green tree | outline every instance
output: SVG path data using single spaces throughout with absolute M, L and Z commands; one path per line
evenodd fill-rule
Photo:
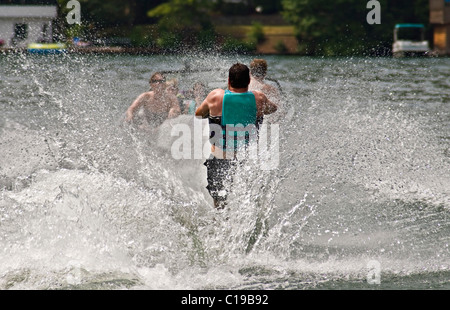
M 135 0 L 110 0 L 106 1 L 94 0 L 78 0 L 80 3 L 83 15 L 90 21 L 102 26 L 132 25 L 135 17 L 135 9 L 136 4 Z
M 149 10 L 166 1 L 162 0 L 154 0 L 150 1 L 146 0 L 78 0 L 80 4 L 83 22 L 93 24 L 105 26 L 117 26 L 123 25 L 127 26 L 145 23 L 149 21 L 148 17 L 146 13 Z M 70 0 L 57 0 L 61 14 L 62 15 L 66 15 L 69 10 L 65 7 Z
M 186 45 L 191 46 L 198 43 L 205 44 L 205 38 L 214 38 L 211 34 L 213 27 L 210 17 L 210 10 L 211 1 L 205 0 L 170 0 L 159 5 L 147 13 L 149 17 L 158 19 L 158 26 L 160 34 L 160 45 L 167 47 L 167 43 L 171 46 L 182 46 Z
M 141 25 L 156 22 L 147 16 L 147 11 L 166 1 L 164 0 L 110 0 L 106 1 L 102 0 L 79 0 L 81 11 L 81 25 L 69 25 L 66 21 L 66 17 L 71 9 L 66 7 L 69 0 L 57 0 L 58 6 L 58 21 L 57 26 L 59 33 L 64 33 L 66 37 L 79 36 L 89 40 L 99 37 L 118 36 L 129 36 L 136 45 L 143 46 L 149 45 L 151 40 L 149 33 L 146 33 L 143 27 L 134 27 L 138 24 Z
M 281 0 L 253 0 L 253 5 L 256 7 L 261 7 L 262 11 L 261 13 L 264 14 L 271 14 L 276 13 L 280 11 L 282 7 L 281 4 Z
M 256 44 L 262 43 L 265 39 L 265 36 L 262 23 L 257 22 L 253 22 L 252 25 L 250 32 L 248 36 L 249 37 L 249 41 L 253 42 Z
M 369 25 L 366 20 L 369 9 L 365 8 L 368 1 L 354 0 L 282 0 L 283 9 L 282 13 L 286 21 L 294 25 L 296 29 L 296 35 L 299 41 L 299 51 L 304 54 L 317 55 L 349 55 L 375 53 L 373 54 L 382 54 L 391 48 L 393 27 L 396 23 L 409 22 L 415 22 L 428 23 L 428 0 L 379 0 L 381 7 L 381 24 Z
M 348 54 L 361 49 L 361 37 L 364 38 L 364 25 L 366 22 L 365 4 L 362 4 L 360 0 L 283 0 L 283 16 L 289 22 L 295 25 L 296 29 L 296 35 L 299 41 L 299 51 L 304 54 L 316 55 L 321 54 L 329 55 L 342 54 Z

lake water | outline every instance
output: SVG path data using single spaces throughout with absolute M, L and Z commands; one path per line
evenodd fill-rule
M 317 289 L 450 289 L 450 58 L 322 58 L 267 56 L 270 77 L 278 81 L 284 91 L 282 109 L 266 120 L 269 129 L 279 128 L 279 135 L 271 134 L 279 159 L 274 168 L 265 170 L 251 163 L 236 173 L 227 209 L 216 212 L 206 189 L 206 169 L 201 158 L 175 159 L 171 147 L 177 138 L 171 130 L 177 124 L 194 125 L 193 117 L 185 115 L 164 124 L 159 132 L 150 135 L 124 126 L 121 121 L 127 108 L 140 93 L 147 90 L 150 75 L 156 71 L 181 69 L 188 62 L 193 69 L 219 69 L 215 71 L 176 76 L 183 87 L 189 87 L 198 79 L 212 87 L 225 86 L 228 68 L 235 62 L 250 63 L 250 56 L 148 56 L 42 55 L 10 54 L 0 57 L 0 289 L 115 289 L 200 290 L 221 289 L 254 290 L 279 289 L 292 290 Z

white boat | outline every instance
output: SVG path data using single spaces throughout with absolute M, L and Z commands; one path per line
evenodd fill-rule
M 394 34 L 393 53 L 394 57 L 415 56 L 426 56 L 431 53 L 428 41 L 425 38 L 425 28 L 423 24 L 396 24 L 394 30 Z

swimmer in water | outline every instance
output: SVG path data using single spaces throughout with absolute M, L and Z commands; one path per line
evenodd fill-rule
M 196 110 L 200 105 L 207 94 L 205 85 L 204 84 L 200 82 L 196 82 L 193 86 L 193 88 L 190 92 L 192 99 L 187 100 L 183 100 L 184 110 L 183 108 L 183 113 L 185 114 L 189 114 L 194 115 Z
M 167 91 L 166 86 L 166 80 L 163 74 L 156 72 L 151 77 L 149 82 L 151 87 L 151 90 L 140 95 L 135 100 L 127 110 L 125 121 L 130 123 L 135 121 L 138 112 L 142 107 L 144 116 L 144 123 L 139 126 L 142 129 L 150 129 L 158 127 L 167 119 L 177 117 L 180 113 L 180 108 L 176 96 L 172 93 Z
M 265 82 L 266 77 L 268 68 L 267 61 L 263 59 L 255 59 L 250 63 L 250 67 L 251 80 L 249 86 L 249 90 L 257 90 L 263 92 L 270 100 L 279 104 L 281 96 L 279 91 L 276 87 Z

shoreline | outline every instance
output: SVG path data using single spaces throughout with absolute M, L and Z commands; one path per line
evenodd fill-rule
M 109 47 L 103 46 L 105 47 L 81 47 L 83 48 L 69 47 L 58 53 L 79 54 L 161 54 L 161 51 L 156 49 L 148 48 L 121 47 L 112 47 L 114 46 Z M 19 53 L 27 53 L 28 48 L 22 47 L 24 48 L 0 48 L 0 53 L 4 54 Z
M 182 51 L 176 51 L 164 50 L 156 48 L 123 47 L 109 46 L 94 46 L 92 47 L 67 47 L 63 52 L 55 53 L 47 53 L 50 54 L 92 54 L 115 55 L 125 54 L 132 55 L 164 55 L 179 54 L 184 52 Z M 27 48 L 0 48 L 0 54 L 27 53 Z M 254 55 L 274 55 L 287 56 L 285 55 L 301 56 L 301 54 L 289 53 L 275 53 L 255 51 L 253 52 L 246 52 L 243 54 Z M 225 54 L 230 54 L 219 50 L 213 50 L 212 53 Z M 192 49 L 190 52 L 192 53 Z
M 60 51 L 56 53 L 47 53 L 50 54 L 86 54 L 109 55 L 172 55 L 182 53 L 182 51 L 166 51 L 156 48 L 123 47 L 113 46 L 93 46 L 89 47 L 68 47 L 62 52 Z M 273 53 L 267 52 L 255 51 L 253 52 L 246 52 L 243 54 L 258 56 L 256 55 L 265 56 L 294 56 L 317 57 L 329 57 L 331 56 L 317 55 L 305 55 L 298 53 Z M 21 54 L 28 53 L 27 48 L 0 48 L 0 55 L 13 54 Z M 392 55 L 375 56 L 365 55 L 354 55 L 352 56 L 333 56 L 336 57 L 393 57 Z M 429 58 L 448 58 L 450 55 L 436 53 L 432 53 Z M 218 50 L 211 51 L 220 54 L 231 54 L 226 52 L 222 52 Z M 33 53 L 36 54 L 40 53 Z

